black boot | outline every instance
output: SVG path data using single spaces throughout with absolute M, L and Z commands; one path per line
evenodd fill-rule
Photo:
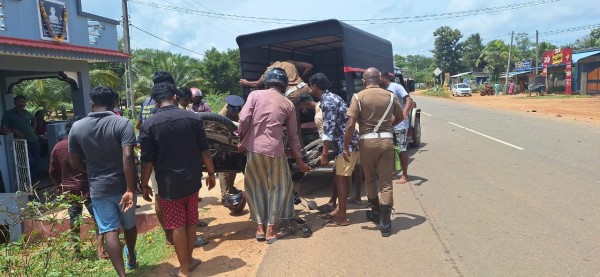
M 381 212 L 380 210 L 379 225 L 382 236 L 383 237 L 389 237 L 391 233 L 391 213 L 392 207 L 389 205 L 382 205 L 380 206 Z
M 371 221 L 376 224 L 378 224 L 379 223 L 380 211 L 379 199 L 377 198 L 373 199 L 369 199 L 368 201 L 370 206 L 371 206 L 371 210 L 370 211 L 366 211 L 366 215 L 367 219 Z

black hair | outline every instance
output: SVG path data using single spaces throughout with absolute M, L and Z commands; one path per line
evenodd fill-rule
M 179 99 L 191 99 L 192 97 L 192 93 L 190 88 L 183 86 L 185 87 L 181 87 L 177 90 L 176 95 Z
M 388 81 L 395 81 L 393 80 L 389 73 L 390 72 L 384 71 L 380 73 L 381 76 L 387 78 Z
M 154 72 L 153 77 L 152 75 L 153 82 L 155 85 L 159 83 L 166 82 L 171 83 L 169 84 L 175 85 L 175 81 L 173 77 L 170 73 L 162 71 L 156 71 L 158 72 Z
M 39 110 L 35 112 L 34 116 L 36 117 L 40 114 L 42 114 L 46 111 L 42 110 Z
M 321 89 L 321 90 L 325 90 L 329 89 L 329 87 L 330 83 L 328 78 L 325 74 L 321 73 L 316 73 L 309 78 L 309 83 L 311 86 L 315 86 Z
M 67 120 L 65 127 L 66 133 L 68 135 L 74 123 L 79 120 L 83 118 L 83 116 L 75 115 Z
M 172 84 L 168 82 L 162 82 L 157 84 L 156 84 L 152 87 L 151 92 L 151 98 L 155 100 L 157 103 L 161 103 L 162 101 L 169 100 L 173 99 L 174 95 L 176 95 L 177 91 L 177 88 Z
M 26 101 L 27 101 L 27 98 L 23 95 L 17 95 L 15 96 L 13 101 L 15 102 L 20 99 L 22 99 Z
M 107 107 L 112 108 L 119 97 L 117 93 L 115 91 L 108 87 L 104 86 L 99 86 L 92 89 L 89 94 L 92 101 L 96 106 Z
M 305 103 L 309 103 L 314 102 L 314 99 L 312 95 L 308 93 L 305 93 L 298 96 L 295 101 L 297 105 L 299 105 Z

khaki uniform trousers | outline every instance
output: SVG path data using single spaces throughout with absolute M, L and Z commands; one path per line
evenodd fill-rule
M 217 175 L 218 177 L 221 190 L 221 196 L 224 197 L 227 195 L 228 190 L 234 186 L 234 183 L 237 173 L 233 172 L 226 172 L 224 173 L 218 173 Z
M 360 158 L 365 180 L 365 185 L 368 199 L 374 199 L 378 197 L 381 205 L 386 205 L 393 206 L 393 188 L 392 184 L 394 176 L 394 143 L 393 139 L 378 138 L 376 139 L 360 139 L 359 144 Z M 377 186 L 378 181 L 380 187 Z

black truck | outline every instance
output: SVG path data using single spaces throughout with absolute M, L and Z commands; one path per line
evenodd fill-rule
M 362 74 L 368 67 L 376 67 L 381 71 L 394 72 L 392 45 L 389 41 L 334 19 L 326 20 L 238 36 L 236 40 L 239 47 L 242 79 L 255 80 L 260 78 L 271 62 L 278 61 L 292 60 L 311 63 L 314 67 L 311 73 L 322 72 L 330 78 L 330 90 L 340 96 L 348 103 L 353 94 L 363 89 Z M 204 114 L 205 122 L 208 137 L 211 142 L 211 149 L 217 171 L 242 171 L 245 161 L 239 153 L 234 153 L 239 139 L 232 135 L 235 126 L 227 120 L 214 114 Z M 320 153 L 320 140 L 315 127 L 303 127 L 304 148 L 305 160 L 310 161 L 316 159 Z M 420 111 L 414 106 L 411 116 L 411 130 L 409 130 L 409 144 L 416 147 L 420 142 Z M 247 97 L 252 90 L 244 87 L 244 96 Z

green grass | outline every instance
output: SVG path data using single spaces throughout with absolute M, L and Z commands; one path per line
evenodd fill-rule
M 430 89 L 423 92 L 422 94 L 428 96 L 440 97 L 449 98 L 450 96 L 449 92 L 448 94 L 444 89 L 437 89 L 433 88 L 435 89 Z
M 135 270 L 127 271 L 127 276 L 145 276 L 158 268 L 159 264 L 168 257 L 172 255 L 174 251 L 172 247 L 169 248 L 165 246 L 165 239 L 164 234 L 161 228 L 155 228 L 155 229 L 147 233 L 138 236 L 137 240 L 136 249 L 139 268 Z M 94 276 L 103 276 L 110 277 L 115 276 L 116 273 L 109 260 L 98 261 L 101 266 L 101 270 Z

